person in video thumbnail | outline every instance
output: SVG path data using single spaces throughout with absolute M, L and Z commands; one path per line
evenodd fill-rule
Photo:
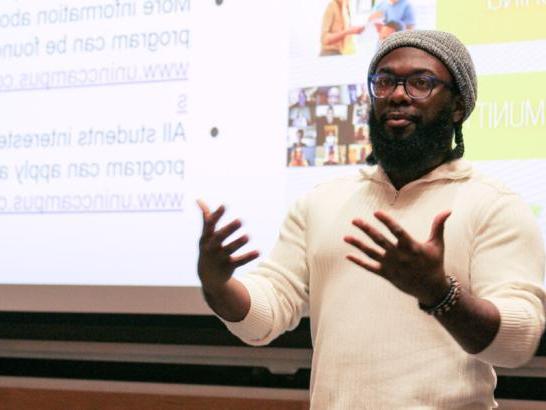
M 350 105 L 350 111 L 352 119 L 352 124 L 355 126 L 362 126 L 368 124 L 369 113 L 370 103 L 367 93 L 363 93 L 359 95 L 355 103 Z
M 330 145 L 330 146 L 327 147 L 328 149 L 327 157 L 326 161 L 323 162 L 323 165 L 337 165 L 340 163 L 339 162 L 336 157 L 336 152 L 335 147 Z
M 302 147 L 295 147 L 290 150 L 290 160 L 288 164 L 289 167 L 305 167 L 310 165 L 304 155 L 304 153 Z
M 396 32 L 404 30 L 403 29 L 403 27 L 401 23 L 397 21 L 388 21 L 380 28 L 379 33 L 379 40 L 382 41 L 386 39 L 387 37 Z
M 381 0 L 375 4 L 373 11 L 369 18 L 372 21 L 380 21 L 376 24 L 380 40 L 383 40 L 395 32 L 406 30 L 411 30 L 415 28 L 416 22 L 414 10 L 410 0 Z
M 365 26 L 352 26 L 349 7 L 348 0 L 331 0 L 324 13 L 323 17 L 321 33 L 321 56 L 330 56 L 351 54 L 355 52 L 355 47 L 353 41 L 353 36 L 363 32 Z
M 296 133 L 297 141 L 293 144 L 293 148 L 298 148 L 298 147 L 302 148 L 303 147 L 307 147 L 307 145 L 304 141 L 304 132 L 302 129 L 298 129 Z
M 323 116 L 317 117 L 317 144 L 321 145 L 325 143 L 333 144 L 337 144 L 340 136 L 340 131 L 343 124 L 341 120 L 335 116 L 334 106 L 330 105 L 326 107 L 326 111 Z

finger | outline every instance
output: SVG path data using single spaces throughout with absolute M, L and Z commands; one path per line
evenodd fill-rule
M 243 235 L 230 243 L 223 247 L 224 252 L 225 252 L 230 255 L 238 250 L 242 247 L 247 243 L 248 243 L 249 239 L 247 235 Z
M 429 241 L 433 241 L 439 243 L 443 243 L 443 239 L 445 224 L 446 220 L 450 217 L 452 211 L 448 210 L 449 211 L 444 211 L 438 214 L 433 221 Z
M 360 259 L 355 256 L 351 255 L 347 255 L 346 258 L 350 261 L 369 271 L 373 273 L 380 274 L 381 265 L 377 263 L 371 263 Z
M 204 234 L 205 232 L 207 221 L 209 218 L 210 214 L 210 210 L 207 204 L 201 199 L 197 199 L 196 201 L 202 213 L 203 223 L 203 229 L 202 233 Z
M 197 199 L 196 202 L 200 209 L 201 209 L 203 216 L 204 220 L 210 213 L 210 210 L 208 206 L 205 202 L 205 201 L 201 199 Z
M 372 259 L 379 262 L 383 260 L 384 253 L 378 251 L 370 247 L 359 240 L 351 236 L 344 237 L 344 241 L 360 250 Z
M 212 242 L 213 246 L 220 246 L 224 240 L 232 234 L 242 226 L 241 220 L 235 219 L 214 233 L 214 237 Z
M 214 231 L 214 227 L 210 227 L 208 223 L 208 221 L 210 218 L 210 209 L 203 199 L 197 199 L 196 202 L 202 213 L 202 218 L 203 222 L 201 240 L 212 233 Z
M 220 205 L 214 212 L 210 214 L 209 222 L 215 225 L 224 214 L 225 212 L 225 207 L 224 205 Z
M 204 237 L 209 236 L 213 234 L 217 223 L 222 216 L 225 212 L 225 207 L 221 204 L 214 212 L 210 213 L 210 210 L 206 218 L 204 215 L 203 234 Z
M 376 229 L 370 225 L 366 223 L 360 219 L 353 220 L 353 224 L 361 230 L 380 247 L 386 250 L 392 249 L 396 246 L 390 242 L 387 238 Z
M 386 226 L 389 230 L 398 240 L 397 246 L 400 248 L 411 248 L 414 240 L 401 226 L 398 222 L 384 212 L 380 211 L 374 212 L 374 216 Z
M 235 257 L 231 257 L 230 260 L 231 264 L 236 268 L 246 264 L 257 258 L 259 256 L 259 252 L 257 250 L 253 250 L 242 255 Z

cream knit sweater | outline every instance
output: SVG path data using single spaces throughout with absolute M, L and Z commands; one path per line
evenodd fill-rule
M 311 381 L 311 409 L 488 409 L 496 406 L 493 396 L 496 380 L 492 365 L 512 367 L 523 364 L 532 357 L 544 328 L 544 247 L 534 216 L 520 198 L 501 185 L 480 175 L 465 160 L 457 160 L 439 167 L 427 175 L 396 191 L 379 167 L 364 168 L 357 177 L 342 178 L 320 185 L 296 203 L 287 216 L 273 251 L 255 270 L 241 279 L 251 294 L 251 309 L 243 321 L 234 323 L 226 322 L 229 329 L 248 344 L 265 345 L 288 329 L 295 328 L 303 314 L 309 314 L 314 348 Z M 347 233 L 362 236 L 350 223 L 355 216 L 373 223 L 387 235 L 386 229 L 373 218 L 373 211 L 384 210 L 394 217 L 416 240 L 425 241 L 428 237 L 433 219 L 441 210 L 453 210 L 445 229 L 445 272 L 455 274 L 466 291 L 495 303 L 501 314 L 500 330 L 491 344 L 478 355 L 467 355 L 436 319 L 419 310 L 416 299 L 402 292 L 385 280 L 347 261 L 344 256 L 356 251 L 342 240 Z

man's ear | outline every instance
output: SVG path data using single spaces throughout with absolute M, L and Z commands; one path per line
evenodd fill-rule
M 453 123 L 458 123 L 462 122 L 463 119 L 465 114 L 465 107 L 463 99 L 461 95 L 457 94 L 454 98 L 454 105 L 453 118 Z

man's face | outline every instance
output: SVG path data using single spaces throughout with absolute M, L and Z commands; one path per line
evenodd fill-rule
M 373 98 L 373 106 L 376 118 L 384 126 L 387 133 L 398 138 L 405 138 L 411 135 L 415 130 L 417 125 L 421 123 L 426 126 L 435 120 L 440 112 L 447 106 L 453 105 L 453 92 L 440 83 L 432 91 L 429 97 L 422 99 L 413 99 L 407 95 L 402 85 L 398 85 L 390 96 L 381 99 Z M 410 47 L 406 47 L 393 50 L 380 60 L 375 73 L 383 73 L 392 74 L 399 77 L 406 77 L 413 74 L 424 74 L 433 76 L 443 81 L 453 84 L 452 76 L 440 60 L 424 51 Z M 462 120 L 462 113 L 453 114 L 452 122 Z
M 460 98 L 455 96 L 454 92 L 441 83 L 434 87 L 429 97 L 422 99 L 413 99 L 407 95 L 403 86 L 399 84 L 390 96 L 381 99 L 373 98 L 370 116 L 370 135 L 376 156 L 386 170 L 402 171 L 409 167 L 425 167 L 444 158 L 450 152 L 453 133 L 453 123 L 463 120 L 464 107 Z M 440 60 L 420 49 L 405 47 L 394 50 L 381 59 L 375 73 L 386 73 L 401 77 L 406 77 L 413 74 L 427 74 L 453 85 L 452 76 Z

